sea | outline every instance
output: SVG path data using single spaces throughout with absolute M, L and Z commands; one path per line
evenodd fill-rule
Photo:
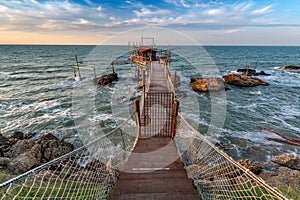
M 279 70 L 279 66 L 300 65 L 300 47 L 284 46 L 161 46 L 160 48 L 170 50 L 172 60 L 170 66 L 170 73 L 179 75 L 176 96 L 180 103 L 180 113 L 195 128 L 212 142 L 235 159 L 250 159 L 260 161 L 269 161 L 273 155 L 287 153 L 295 153 L 300 155 L 300 146 L 288 144 L 287 140 L 262 128 L 274 131 L 290 138 L 300 139 L 300 70 L 289 71 Z M 137 87 L 137 81 L 134 66 L 128 62 L 129 46 L 107 45 L 100 46 L 70 45 L 0 45 L 0 131 L 4 136 L 14 131 L 20 131 L 26 134 L 33 134 L 37 137 L 46 133 L 52 133 L 59 138 L 72 143 L 77 147 L 81 146 L 92 139 L 117 127 L 125 120 L 130 117 L 133 111 L 133 100 L 140 97 L 143 92 Z M 216 92 L 202 93 L 193 91 L 190 86 L 190 79 L 200 77 L 221 77 L 227 74 L 236 73 L 237 69 L 248 67 L 271 75 L 257 77 L 268 82 L 269 86 L 243 87 L 229 86 L 231 90 Z M 119 61 L 114 63 L 114 70 L 119 75 L 119 80 L 107 86 L 97 86 L 92 79 L 112 72 L 111 62 L 115 59 Z M 86 69 L 81 68 L 80 73 L 71 67 L 77 63 Z M 134 124 L 134 119 L 129 122 Z

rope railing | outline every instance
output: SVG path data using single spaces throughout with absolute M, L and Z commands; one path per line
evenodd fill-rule
M 71 152 L 42 165 L 3 183 L 0 185 L 1 199 L 77 199 L 106 199 L 109 195 L 114 186 L 120 171 L 125 163 L 136 142 L 137 138 L 135 133 L 136 127 L 133 117 L 135 113 L 132 113 L 128 119 L 126 120 L 115 129 L 103 135 L 91 142 Z
M 219 149 L 196 130 L 179 114 L 177 124 L 177 131 L 175 139 L 175 143 L 179 153 L 186 167 L 189 178 L 192 179 L 201 199 L 260 199 L 285 200 L 288 199 L 279 192 L 267 184 L 261 179 L 256 176 L 250 171 L 235 161 L 225 153 Z

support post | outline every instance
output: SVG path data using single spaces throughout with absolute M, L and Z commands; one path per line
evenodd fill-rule
M 137 132 L 139 136 L 140 134 L 140 101 L 138 100 L 134 100 L 134 108 L 136 112 L 135 114 L 136 122 L 136 127 L 138 128 Z
M 145 69 L 143 69 L 142 72 L 142 78 L 143 88 L 143 92 L 145 92 Z
M 174 104 L 173 111 L 172 121 L 172 125 L 171 136 L 173 140 L 176 134 L 176 130 L 177 120 L 179 105 L 179 101 L 175 100 L 174 99 L 173 106 Z
M 174 89 L 176 84 L 176 79 L 177 73 L 175 70 L 174 75 L 173 83 Z

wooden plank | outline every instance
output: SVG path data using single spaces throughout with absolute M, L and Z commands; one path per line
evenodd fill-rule
M 116 184 L 113 194 L 109 198 L 110 200 L 125 199 L 198 199 L 198 195 L 190 179 L 188 179 L 184 166 L 179 157 L 172 139 L 165 137 L 154 137 L 150 138 L 140 138 L 128 161 L 125 165 L 125 172 L 121 172 L 119 179 Z M 147 170 L 132 170 L 139 167 Z M 158 169 L 159 165 L 161 170 L 149 170 L 152 169 Z
M 173 103 L 174 97 L 172 92 L 172 98 L 169 98 L 168 93 L 170 92 L 168 86 L 168 80 L 164 70 L 158 62 L 153 62 L 150 78 L 150 84 L 145 95 L 141 116 L 141 134 L 148 134 L 147 130 L 155 131 L 155 126 L 162 126 L 158 132 L 146 138 L 140 137 L 136 145 L 124 167 L 115 186 L 113 193 L 109 198 L 110 200 L 129 199 L 135 200 L 136 199 L 170 199 L 174 200 L 189 199 L 199 199 L 198 194 L 193 185 L 192 181 L 188 179 L 186 171 L 182 162 L 179 157 L 174 143 L 171 137 L 171 128 L 176 126 L 176 121 L 172 120 L 172 116 L 177 114 L 177 110 L 173 111 Z M 159 136 L 170 136 L 168 137 L 157 137 Z M 162 132 L 169 132 L 166 134 L 160 132 Z M 176 135 L 174 131 L 173 136 Z M 162 125 L 161 120 L 164 125 Z

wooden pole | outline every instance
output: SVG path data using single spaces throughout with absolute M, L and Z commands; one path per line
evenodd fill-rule
M 140 134 L 140 101 L 138 100 L 134 100 L 134 108 L 136 112 L 135 114 L 136 122 L 136 127 L 138 128 L 137 132 L 139 136 Z
M 145 71 L 143 68 L 142 73 L 142 78 L 143 88 L 143 92 L 145 92 Z
M 177 120 L 179 105 L 179 101 L 178 100 L 174 100 L 173 104 L 174 104 L 173 112 L 172 121 L 172 125 L 171 136 L 173 140 L 176 134 L 176 130 Z

